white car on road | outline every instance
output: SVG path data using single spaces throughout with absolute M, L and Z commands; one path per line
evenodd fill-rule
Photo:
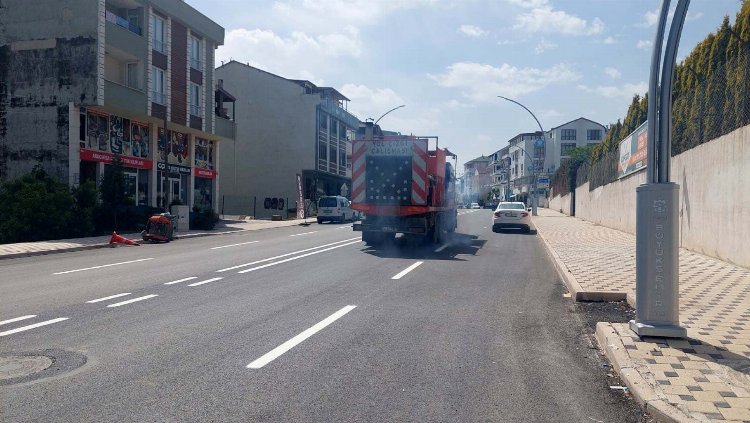
M 477 203 L 471 203 L 471 204 L 470 208 L 473 209 L 479 209 L 481 208 L 479 204 Z
M 530 214 L 523 202 L 501 202 L 498 205 L 493 214 L 492 223 L 492 228 L 493 232 L 497 232 L 503 228 L 517 228 L 522 229 L 525 233 L 529 233 L 531 228 L 531 221 Z

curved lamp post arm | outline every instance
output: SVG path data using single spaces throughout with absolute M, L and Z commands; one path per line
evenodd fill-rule
M 382 115 L 376 120 L 375 119 L 374 124 L 377 124 L 383 117 L 392 112 L 400 108 L 402 108 L 406 106 L 407 105 L 401 105 L 389 110 Z
M 534 114 L 527 107 L 520 103 L 512 99 L 502 96 L 497 95 L 499 96 L 498 97 L 510 102 L 516 104 L 526 110 L 534 119 L 538 125 L 539 127 L 543 137 L 544 137 L 544 131 L 540 122 Z

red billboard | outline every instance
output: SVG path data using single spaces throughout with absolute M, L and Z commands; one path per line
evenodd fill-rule
M 82 148 L 80 150 L 80 160 L 108 163 L 111 163 L 116 155 L 112 153 Z M 125 167 L 141 169 L 152 169 L 153 165 L 152 160 L 143 159 L 143 158 L 121 155 L 120 157 Z
M 214 170 L 210 169 L 197 168 L 193 168 L 194 174 L 194 176 L 204 178 L 211 179 L 215 179 L 218 173 Z

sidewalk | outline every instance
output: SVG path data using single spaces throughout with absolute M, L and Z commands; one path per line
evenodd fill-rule
M 8 244 L 0 244 L 0 260 L 14 258 L 54 253 L 75 251 L 108 247 L 111 235 L 104 236 L 20 243 Z M 175 233 L 178 238 L 185 238 L 216 235 L 298 225 L 305 221 L 293 219 L 282 221 L 254 220 L 220 220 L 214 229 L 209 231 L 183 231 Z M 140 242 L 142 234 L 138 233 L 124 233 L 120 235 Z M 316 221 L 313 219 L 307 219 L 308 223 Z
M 597 326 L 597 338 L 601 348 L 634 395 L 657 420 L 687 422 L 695 421 L 750 422 L 750 270 L 686 250 L 680 249 L 680 318 L 688 333 L 688 339 L 638 338 L 626 324 L 601 322 Z M 635 236 L 578 219 L 569 217 L 548 209 L 540 209 L 534 222 L 573 298 L 579 300 L 626 300 L 635 306 Z

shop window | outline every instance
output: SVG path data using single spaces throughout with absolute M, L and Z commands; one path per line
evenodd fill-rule
M 194 205 L 202 209 L 212 209 L 213 189 L 213 179 L 197 178 L 195 179 L 194 194 Z
M 137 205 L 148 205 L 149 201 L 149 171 L 141 168 L 138 172 L 138 180 Z

